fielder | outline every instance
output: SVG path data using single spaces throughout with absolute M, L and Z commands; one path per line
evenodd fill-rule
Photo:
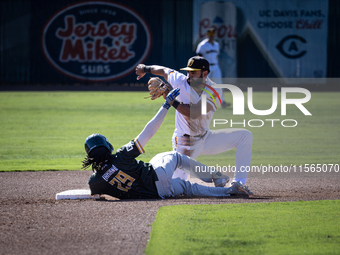
M 208 77 L 216 83 L 218 84 L 222 84 L 222 79 L 221 81 L 222 75 L 221 70 L 219 66 L 218 60 L 218 56 L 220 53 L 219 43 L 215 40 L 215 30 L 211 27 L 207 32 L 207 38 L 200 42 L 197 47 L 196 52 L 197 55 L 203 57 L 209 62 L 210 66 L 210 71 Z
M 172 138 L 173 150 L 181 153 L 195 159 L 200 155 L 207 155 L 218 154 L 236 148 L 235 163 L 236 170 L 232 183 L 240 181 L 245 184 L 247 180 L 248 172 L 243 170 L 249 168 L 251 159 L 252 140 L 252 136 L 251 132 L 245 129 L 232 129 L 210 130 L 209 125 L 218 106 L 220 106 L 219 100 L 215 100 L 209 96 L 212 94 L 217 99 L 215 92 L 219 95 L 223 92 L 221 89 L 214 88 L 213 82 L 207 78 L 209 71 L 209 62 L 202 57 L 197 56 L 190 58 L 186 67 L 180 70 L 187 70 L 187 76 L 170 68 L 155 65 L 147 66 L 143 64 L 139 64 L 136 68 L 136 72 L 138 80 L 148 73 L 164 77 L 170 84 L 174 88 L 181 88 L 181 93 L 172 105 L 176 110 L 175 130 Z M 201 98 L 204 93 L 207 99 L 206 115 L 201 115 Z M 178 169 L 174 174 L 174 178 L 179 177 L 186 181 L 188 177 L 188 173 Z
M 207 38 L 200 42 L 197 47 L 196 50 L 196 54 L 199 56 L 203 57 L 209 62 L 210 66 L 210 71 L 208 77 L 217 84 L 222 84 L 222 73 L 219 65 L 218 58 L 218 57 L 220 53 L 220 48 L 219 44 L 215 39 L 215 34 L 216 32 L 214 28 L 211 28 L 207 30 Z M 225 102 L 224 99 L 223 92 L 221 95 L 222 105 L 222 107 L 225 107 L 230 106 L 230 103 Z
M 158 130 L 175 98 L 179 93 L 179 87 L 168 94 L 165 101 L 160 109 L 157 113 L 147 124 L 141 133 L 134 139 L 119 149 L 113 154 L 113 147 L 106 137 L 100 134 L 93 134 L 87 137 L 85 141 L 85 150 L 87 155 L 83 163 L 83 170 L 92 165 L 93 173 L 90 178 L 88 183 L 91 191 L 91 195 L 100 194 L 106 194 L 121 199 L 135 199 L 166 198 L 175 197 L 184 194 L 191 196 L 225 197 L 234 194 L 249 195 L 244 185 L 238 182 L 228 188 L 222 187 L 209 187 L 191 183 L 180 178 L 172 179 L 172 176 L 176 168 L 189 172 L 195 165 L 204 167 L 204 165 L 191 158 L 174 151 L 162 153 L 157 155 L 151 159 L 150 163 L 145 163 L 135 159 L 141 154 L 145 152 L 143 148 L 146 144 Z M 210 182 L 219 180 L 229 177 L 214 174 L 210 172 Z

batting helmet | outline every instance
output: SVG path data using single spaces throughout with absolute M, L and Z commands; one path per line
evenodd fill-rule
M 100 147 L 104 147 L 108 149 L 111 154 L 113 150 L 113 147 L 106 137 L 100 134 L 95 133 L 87 137 L 85 141 L 85 150 L 88 156 L 94 148 Z

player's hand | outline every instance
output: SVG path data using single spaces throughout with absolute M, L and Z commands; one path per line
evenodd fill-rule
M 137 65 L 137 66 L 135 70 L 137 72 L 135 72 L 137 76 L 137 80 L 141 79 L 145 74 L 144 69 L 145 65 L 144 64 L 141 64 Z
M 166 97 L 166 99 L 164 103 L 163 102 L 163 107 L 168 110 L 171 106 L 176 98 L 180 93 L 180 88 L 176 88 L 169 92 L 169 93 Z

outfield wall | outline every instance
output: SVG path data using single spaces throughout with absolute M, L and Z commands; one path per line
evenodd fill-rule
M 117 87 L 122 86 L 139 88 L 134 71 L 136 64 L 140 63 L 164 65 L 178 69 L 185 65 L 188 58 L 195 54 L 193 45 L 194 17 L 194 8 L 201 0 L 155 0 L 147 1 L 133 0 L 125 1 L 119 0 L 98 2 L 67 0 L 52 1 L 34 0 L 5 0 L 0 2 L 0 41 L 1 45 L 0 68 L 0 86 L 11 84 L 33 84 L 43 86 L 49 86 L 57 84 L 112 84 Z M 272 67 L 263 57 L 263 53 L 255 40 L 247 40 L 243 37 L 237 37 L 237 77 L 254 77 L 254 71 L 261 73 L 261 77 L 275 77 Z M 324 77 L 340 77 L 340 71 L 338 64 L 340 51 L 338 46 L 340 42 L 339 33 L 339 21 L 340 2 L 335 0 L 328 0 L 328 13 L 322 13 L 324 19 L 327 19 L 327 34 L 326 43 L 321 43 L 313 48 L 327 49 L 325 60 L 327 67 Z M 236 5 L 247 2 L 252 0 L 235 0 Z M 242 18 L 239 14 L 236 21 L 241 24 Z

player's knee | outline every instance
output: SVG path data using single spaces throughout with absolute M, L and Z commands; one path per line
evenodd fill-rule
M 180 178 L 174 178 L 176 179 L 172 179 L 171 184 L 172 184 L 172 188 L 173 196 L 177 196 L 185 194 L 186 195 L 192 195 L 191 183 Z
M 170 157 L 171 155 L 171 161 L 176 162 L 177 162 L 177 165 L 180 160 L 180 153 L 179 153 L 176 151 L 171 151 L 172 152 L 169 152 Z
M 253 137 L 252 133 L 248 130 L 246 130 L 246 136 L 250 139 L 251 139 L 252 141 Z
M 248 130 L 242 130 L 243 133 L 242 134 L 245 140 L 249 142 L 252 142 L 253 141 L 253 137 L 252 133 Z
M 171 151 L 171 153 L 170 153 L 173 158 L 176 159 L 179 157 L 180 153 L 179 153 L 176 151 Z

